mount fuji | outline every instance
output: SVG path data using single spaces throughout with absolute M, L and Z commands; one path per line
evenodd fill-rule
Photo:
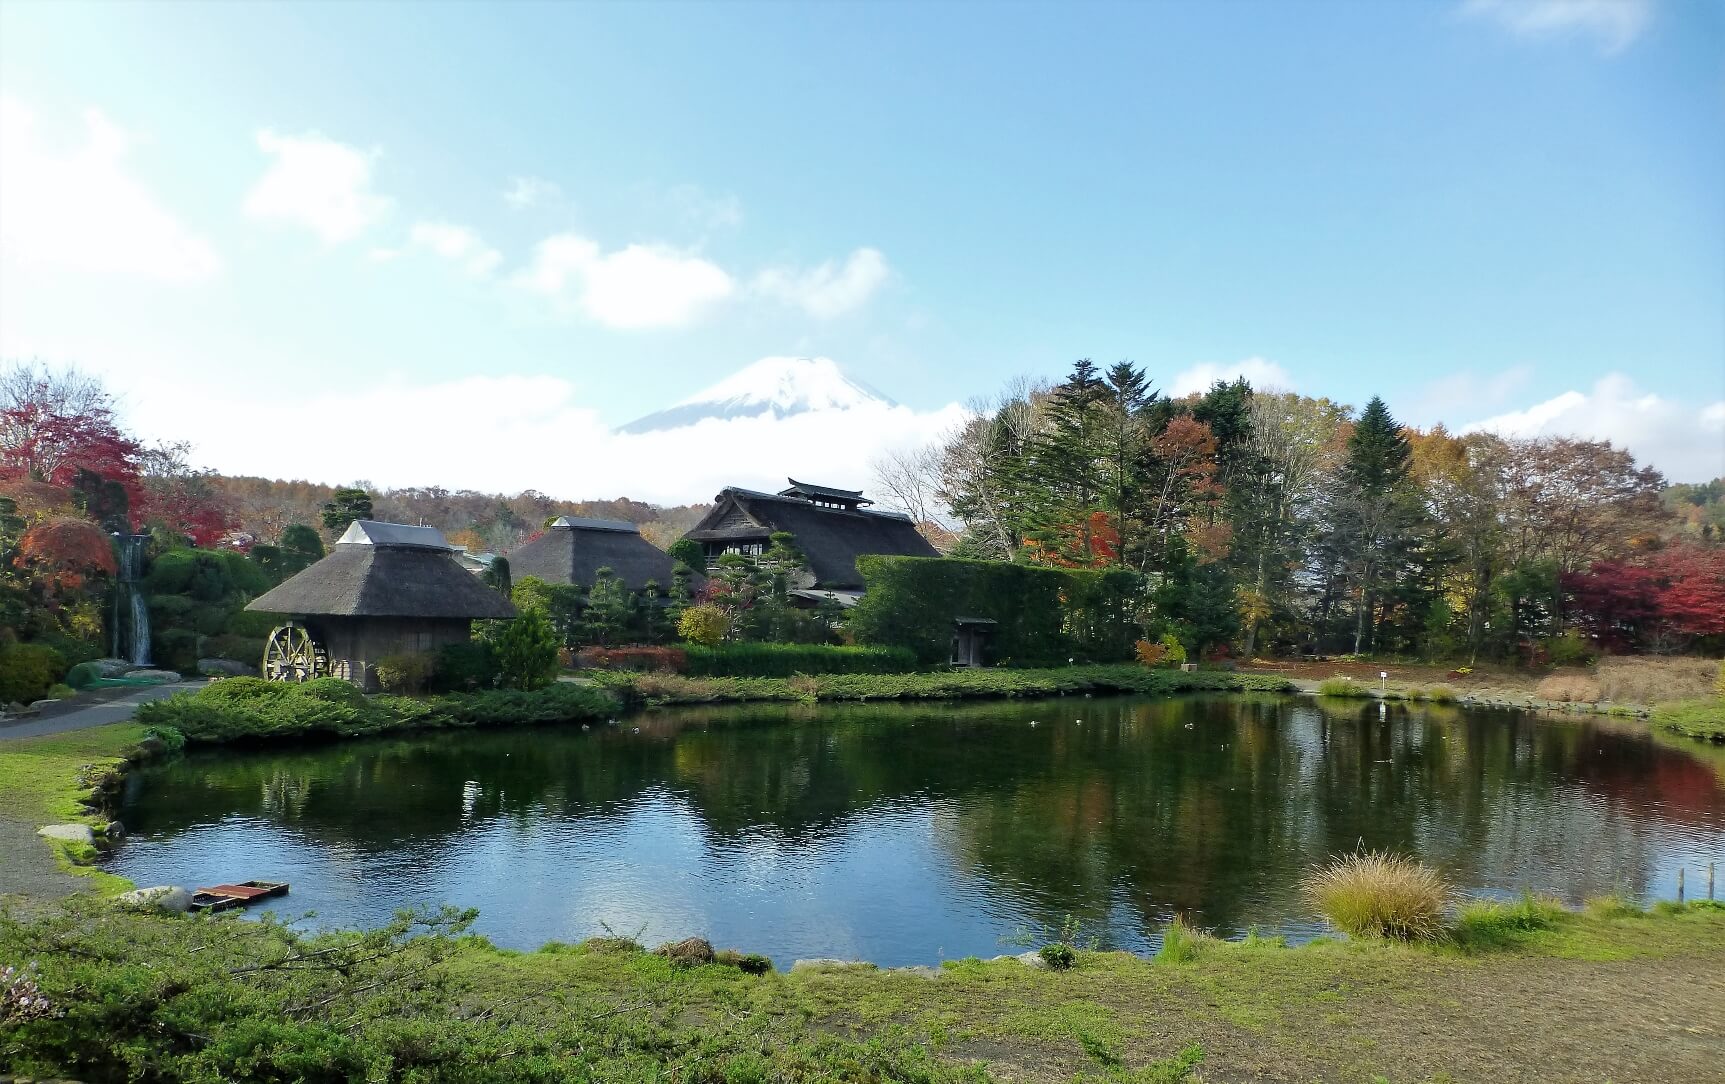
M 620 434 L 640 434 L 681 429 L 709 419 L 722 420 L 768 416 L 783 418 L 816 412 L 849 411 L 873 406 L 888 408 L 898 406 L 893 400 L 845 374 L 838 364 L 829 358 L 768 357 L 755 362 L 715 384 L 667 408 L 639 418 L 617 429 Z

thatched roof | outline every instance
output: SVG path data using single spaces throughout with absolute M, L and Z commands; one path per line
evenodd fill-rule
M 549 583 L 572 584 L 591 589 L 599 567 L 611 567 L 629 591 L 641 591 L 649 581 L 655 581 L 662 591 L 670 589 L 674 559 L 641 536 L 635 524 L 624 521 L 559 516 L 542 535 L 508 554 L 512 578 L 518 580 L 531 575 Z
M 289 615 L 493 619 L 514 617 L 515 609 L 509 600 L 477 579 L 458 562 L 454 552 L 437 529 L 361 520 L 353 523 L 327 556 L 251 602 L 248 610 Z
M 874 554 L 933 558 L 939 554 L 919 533 L 908 515 L 866 509 L 824 507 L 800 496 L 762 493 L 730 486 L 717 495 L 714 508 L 685 537 L 704 542 L 723 544 L 766 541 L 773 532 L 790 532 L 798 549 L 806 556 L 817 587 L 832 590 L 861 590 L 863 585 L 855 563 L 859 556 Z M 860 492 L 828 490 L 859 497 Z

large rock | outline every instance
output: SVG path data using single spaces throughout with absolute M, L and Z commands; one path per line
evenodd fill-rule
M 152 909 L 174 913 L 184 913 L 190 910 L 192 905 L 192 893 L 185 888 L 177 886 L 155 886 L 124 893 L 116 897 L 114 902 L 123 907 L 144 910 Z
M 95 841 L 93 831 L 89 826 L 81 824 L 59 824 L 45 826 L 39 829 L 37 834 L 42 837 L 93 846 Z
M 176 683 L 184 680 L 179 673 L 173 671 L 158 669 L 141 668 L 128 671 L 123 676 L 129 681 L 144 682 L 156 684 Z
M 126 660 L 115 658 L 104 658 L 91 661 L 90 665 L 96 668 L 102 678 L 115 678 L 125 676 L 127 672 L 138 668 L 137 665 Z
M 197 673 L 206 676 L 257 676 L 259 671 L 256 666 L 236 660 L 221 658 L 202 658 L 197 661 Z

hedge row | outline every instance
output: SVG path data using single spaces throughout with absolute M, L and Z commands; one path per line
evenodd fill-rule
M 683 648 L 687 659 L 685 672 L 693 677 L 789 677 L 801 674 L 899 674 L 918 670 L 918 660 L 914 652 L 903 647 L 821 645 L 817 644 L 741 643 L 709 647 L 689 644 Z
M 561 682 L 537 691 L 491 690 L 420 699 L 389 695 L 368 696 L 342 679 L 324 678 L 302 683 L 271 682 L 255 678 L 232 678 L 219 681 L 196 693 L 185 693 L 139 706 L 136 721 L 160 730 L 176 732 L 191 744 L 312 737 L 349 737 L 423 728 L 507 725 L 606 718 L 620 709 L 617 698 L 600 689 Z
M 993 620 L 986 643 L 987 662 L 1015 666 L 1056 665 L 1072 660 L 1095 663 L 1130 659 L 1137 630 L 1132 620 L 1138 580 L 1132 573 L 1120 571 L 1066 570 L 990 561 L 870 555 L 856 561 L 867 589 L 846 623 L 860 643 L 909 649 L 926 665 L 948 660 L 957 617 Z
M 668 674 L 596 674 L 595 681 L 632 703 L 658 705 L 763 701 L 832 701 L 1033 698 L 1082 693 L 1160 695 L 1208 691 L 1290 692 L 1295 687 L 1285 678 L 1220 671 L 1186 672 L 1148 669 L 1135 665 L 1104 665 L 1031 670 L 985 669 L 891 675 L 828 675 L 781 678 L 726 677 L 700 678 Z

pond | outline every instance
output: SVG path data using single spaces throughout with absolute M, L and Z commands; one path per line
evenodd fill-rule
M 1725 767 L 1717 750 L 1656 739 L 1642 723 L 1544 718 L 1513 712 L 1221 696 L 1159 700 L 1072 698 L 1040 702 L 694 709 L 634 716 L 614 725 L 447 732 L 281 749 L 192 753 L 133 774 L 119 815 L 132 834 L 107 865 L 137 883 L 199 885 L 254 878 L 291 881 L 281 914 L 317 913 L 313 924 L 378 924 L 403 905 L 444 902 L 481 908 L 477 929 L 502 946 L 527 948 L 615 931 L 651 943 L 693 935 L 775 958 L 838 957 L 893 966 L 1020 951 L 1013 942 L 1074 917 L 1102 946 L 1153 952 L 1163 924 L 1177 912 L 1228 935 L 1254 927 L 1303 940 L 1321 931 L 1296 889 L 1300 874 L 1329 855 L 1363 846 L 1416 854 L 1473 894 L 1551 893 L 1572 904 L 1613 891 L 1645 899 L 1674 896 L 1679 867 L 1703 893 L 1705 864 L 1725 858 Z

